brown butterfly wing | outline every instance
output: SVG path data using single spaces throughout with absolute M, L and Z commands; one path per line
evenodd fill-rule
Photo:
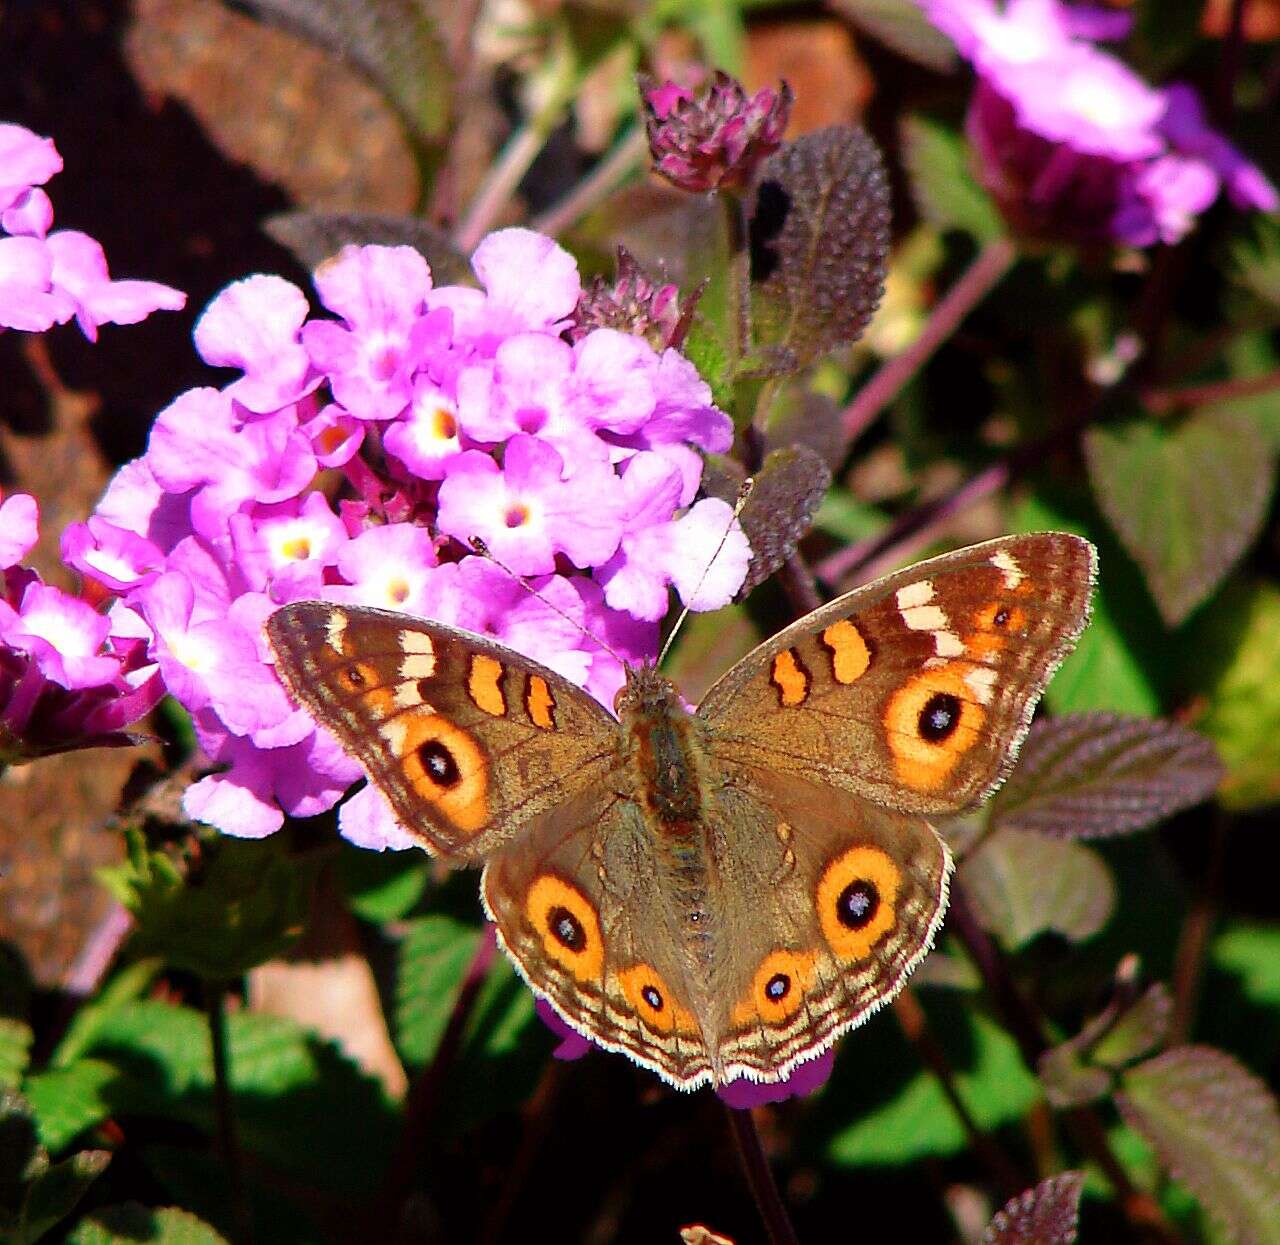
M 951 861 L 944 843 L 923 818 L 882 809 L 856 796 L 762 767 L 725 774 L 726 786 L 709 823 L 718 882 L 714 897 L 715 978 L 709 993 L 716 1001 L 713 1030 L 721 1076 L 776 1081 L 804 1060 L 814 1057 L 893 998 L 930 947 L 944 916 Z
M 518 840 L 497 850 L 485 866 L 481 890 L 487 912 L 498 926 L 502 943 L 524 979 L 579 1031 L 607 1049 L 622 1052 L 679 1088 L 692 1088 L 711 1079 L 713 1070 L 701 1019 L 710 1014 L 711 1002 L 700 985 L 698 963 L 687 956 L 679 891 L 636 804 L 606 785 L 530 822 Z
M 431 852 L 475 862 L 512 837 L 530 819 L 598 783 L 617 760 L 618 724 L 589 695 L 553 672 L 488 639 L 446 625 L 388 611 L 320 602 L 297 602 L 275 612 L 266 624 L 279 672 L 295 696 L 364 767 L 372 783 L 385 795 L 401 823 Z
M 711 688 L 697 711 L 709 726 L 711 753 L 727 762 L 758 765 L 830 784 L 895 810 L 927 814 L 952 813 L 971 806 L 990 793 L 1010 769 L 1040 692 L 1086 624 L 1095 570 L 1095 552 L 1088 542 L 1071 534 L 1045 533 L 994 540 L 916 565 L 843 596 L 796 623 L 750 653 Z

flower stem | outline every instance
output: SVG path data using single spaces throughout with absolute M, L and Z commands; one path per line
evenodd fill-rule
M 579 183 L 562 198 L 531 222 L 531 228 L 554 238 L 580 219 L 630 177 L 639 165 L 647 149 L 647 138 L 643 127 L 637 124 L 632 126 L 608 154 L 603 157 Z
M 764 1152 L 751 1110 L 733 1108 L 725 1104 L 730 1130 L 734 1138 L 745 1175 L 753 1193 L 771 1245 L 798 1245 L 798 1240 Z
M 749 233 L 744 200 L 733 191 L 719 191 L 718 195 L 725 225 L 728 257 L 728 276 L 731 314 L 733 318 L 733 340 L 737 352 L 735 362 L 739 363 L 750 354 L 752 340 Z
M 967 900 L 963 887 L 953 880 L 948 925 L 964 945 L 978 969 L 988 993 L 1007 1030 L 1014 1037 L 1026 1065 L 1034 1072 L 1049 1046 L 1042 1019 L 1031 1000 L 1025 996 L 1013 978 L 1000 950 L 982 927 Z M 1089 1107 L 1074 1107 L 1063 1112 L 1062 1117 L 1081 1150 L 1094 1160 L 1115 1190 L 1121 1209 L 1140 1239 L 1168 1245 L 1181 1245 L 1181 1238 L 1152 1196 L 1136 1187 L 1112 1149 L 1100 1117 Z
M 203 988 L 205 1008 L 209 1026 L 214 1082 L 215 1133 L 217 1150 L 225 1171 L 232 1214 L 237 1228 L 236 1240 L 244 1245 L 250 1245 L 253 1238 L 253 1223 L 243 1178 L 243 1159 L 239 1144 L 230 1079 L 225 1005 L 227 992 L 226 982 L 206 981 Z
M 1159 413 L 1264 394 L 1280 388 L 1280 368 L 1262 375 L 1225 380 L 1201 385 L 1162 389 L 1149 389 L 1143 395 L 1143 402 L 1150 412 Z
M 489 230 L 555 129 L 561 123 L 578 77 L 572 58 L 564 54 L 544 102 L 510 137 L 492 168 L 454 231 L 454 242 L 463 253 L 469 254 Z
M 376 1230 L 369 1235 L 370 1240 L 396 1240 L 404 1205 L 413 1189 L 446 1082 L 458 1054 L 481 987 L 496 955 L 496 926 L 487 922 L 483 935 L 466 973 L 432 1062 L 411 1085 L 405 1102 L 404 1119 L 399 1140 L 373 1217 Z
M 851 443 L 866 430 L 884 407 L 890 403 L 939 347 L 952 335 L 974 307 L 995 287 L 1012 266 L 1018 255 L 1015 243 L 1008 236 L 1001 236 L 986 244 L 971 264 L 930 313 L 918 337 L 905 349 L 884 363 L 844 409 L 841 416 L 846 436 Z

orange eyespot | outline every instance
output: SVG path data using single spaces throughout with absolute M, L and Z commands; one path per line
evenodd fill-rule
M 754 975 L 749 990 L 735 1006 L 731 1017 L 735 1024 L 748 1025 L 758 1018 L 770 1024 L 781 1024 L 796 1014 L 804 1004 L 805 996 L 814 979 L 817 958 L 815 952 L 776 950 L 765 957 Z
M 648 1027 L 662 1034 L 672 1033 L 695 1034 L 700 1030 L 692 1013 L 677 1003 L 662 977 L 648 964 L 639 964 L 618 973 L 618 981 L 628 1002 Z
M 429 803 L 459 831 L 472 832 L 482 827 L 488 819 L 488 766 L 483 752 L 471 735 L 434 712 L 420 712 L 391 718 L 381 726 L 382 734 L 402 762 L 404 775 L 417 794 Z
M 579 981 L 598 982 L 602 975 L 604 956 L 603 942 L 596 910 L 584 894 L 558 876 L 544 874 L 536 879 L 526 895 L 525 916 L 540 938 L 547 953 Z
M 883 716 L 887 744 L 894 761 L 897 776 L 909 787 L 918 791 L 929 792 L 939 789 L 964 754 L 978 741 L 986 713 L 973 698 L 975 693 L 964 677 L 973 667 L 962 661 L 923 671 L 909 680 L 889 698 Z
M 336 676 L 337 681 L 346 691 L 356 694 L 363 694 L 378 684 L 378 675 L 375 667 L 368 663 L 357 661 L 339 669 Z
M 879 939 L 893 927 L 901 878 L 899 867 L 883 850 L 869 845 L 860 845 L 848 849 L 829 864 L 819 880 L 816 901 L 823 934 L 832 950 L 842 961 L 865 959 Z

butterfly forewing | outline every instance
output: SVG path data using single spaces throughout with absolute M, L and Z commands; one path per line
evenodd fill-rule
M 1090 543 L 1070 534 L 1044 533 L 993 541 L 925 562 L 848 594 L 794 624 L 744 658 L 709 691 L 698 711 L 708 724 L 712 752 L 727 761 L 766 763 L 777 771 L 820 780 L 893 809 L 924 814 L 953 813 L 981 801 L 1008 772 L 1044 685 L 1076 640 L 1087 619 L 1096 559 Z
M 587 694 L 558 675 L 503 646 L 472 633 L 388 611 L 318 602 L 299 602 L 284 607 L 269 618 L 267 628 L 280 674 L 300 702 L 358 759 L 406 829 L 433 852 L 476 861 L 516 834 L 527 820 L 600 781 L 617 754 L 617 723 Z

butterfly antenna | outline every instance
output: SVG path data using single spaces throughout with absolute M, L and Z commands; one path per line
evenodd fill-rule
M 739 488 L 738 496 L 729 522 L 712 556 L 705 566 L 699 579 L 688 600 L 692 600 L 696 598 L 711 569 L 724 547 L 748 499 L 754 484 L 753 478 L 747 477 Z M 673 642 L 691 611 L 690 606 L 685 604 L 663 645 L 656 664 L 661 666 Z
M 546 607 L 576 628 L 583 636 L 610 656 L 626 669 L 630 669 L 630 663 L 613 650 L 606 642 L 542 594 L 528 582 L 526 578 L 516 573 L 493 554 L 481 538 L 473 536 L 468 543 L 475 553 L 487 559 L 507 574 L 522 588 Z

